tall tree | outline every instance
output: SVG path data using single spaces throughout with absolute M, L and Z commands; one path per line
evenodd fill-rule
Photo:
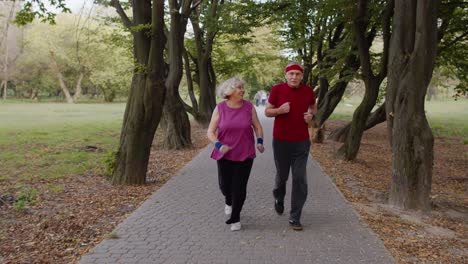
M 222 35 L 235 35 L 237 39 L 232 41 L 239 43 L 247 43 L 250 37 L 248 35 L 251 31 L 252 27 L 259 26 L 259 21 L 265 17 L 260 10 L 261 4 L 248 0 L 225 1 L 223 0 L 209 0 L 201 2 L 192 13 L 190 19 L 193 29 L 193 47 L 186 45 L 187 51 L 195 66 L 193 81 L 198 84 L 199 90 L 199 99 L 196 105 L 197 109 L 185 104 L 187 111 L 191 113 L 198 122 L 204 125 L 208 125 L 212 112 L 216 105 L 215 91 L 218 75 L 215 66 L 216 60 L 213 52 L 216 47 L 216 42 Z
M 437 52 L 437 11 L 438 1 L 412 0 L 395 0 L 395 4 L 393 24 L 393 32 L 390 49 L 388 85 L 386 99 L 387 124 L 392 150 L 392 176 L 389 200 L 390 204 L 403 209 L 414 209 L 431 210 L 430 196 L 432 179 L 433 157 L 433 146 L 434 138 L 425 115 L 424 100 L 428 85 L 431 79 Z
M 215 38 L 218 30 L 219 8 L 220 5 L 224 4 L 224 0 L 213 0 L 209 1 L 205 1 L 197 7 L 190 18 L 193 28 L 196 47 L 196 56 L 193 56 L 196 67 L 196 79 L 199 85 L 200 90 L 199 93 L 198 114 L 194 117 L 202 124 L 207 125 L 211 116 L 211 114 L 216 105 L 215 96 L 216 76 L 214 73 L 212 58 L 211 54 L 212 54 Z
M 109 3 L 115 8 L 125 26 L 132 30 L 134 58 L 136 65 L 124 116 L 118 151 L 116 157 L 112 181 L 119 184 L 141 184 L 145 183 L 150 152 L 155 132 L 161 119 L 165 96 L 164 51 L 166 40 L 164 33 L 164 0 L 136 0 L 132 2 L 132 20 L 128 17 L 119 1 L 113 0 Z
M 3 94 L 3 99 L 7 99 L 8 82 L 10 81 L 10 77 L 11 67 L 19 56 L 19 52 L 15 48 L 17 40 L 13 38 L 17 37 L 15 33 L 16 31 L 14 27 L 12 31 L 11 29 L 13 20 L 15 14 L 18 10 L 18 5 L 13 1 L 8 1 L 6 2 L 0 3 L 0 5 L 4 11 L 0 12 L 0 17 L 4 17 L 4 21 L 0 20 L 3 24 L 2 31 L 0 39 L 0 53 L 2 57 L 0 64 L 0 68 L 2 69 L 2 73 L 0 85 L 0 94 Z
M 386 6 L 383 10 L 382 19 L 382 23 L 383 39 L 384 45 L 378 74 L 373 72 L 370 49 L 378 27 L 370 24 L 369 0 L 359 0 L 356 4 L 356 13 L 354 21 L 355 34 L 358 48 L 361 67 L 361 73 L 365 86 L 365 94 L 363 100 L 354 113 L 350 129 L 344 144 L 340 148 L 337 153 L 338 157 L 347 160 L 352 160 L 356 158 L 359 149 L 362 136 L 366 126 L 366 121 L 372 109 L 375 105 L 377 101 L 380 86 L 382 82 L 387 75 L 387 68 L 390 34 L 390 22 L 392 17 L 393 7 L 393 0 L 387 1 Z
M 180 96 L 179 87 L 183 74 L 184 37 L 188 20 L 192 9 L 192 0 L 169 0 L 170 20 L 170 30 L 168 33 L 168 42 L 167 63 L 169 68 L 169 72 L 166 81 L 167 92 L 163 112 L 163 126 L 165 130 L 165 137 L 163 143 L 163 147 L 170 149 L 178 149 L 192 147 L 191 138 L 191 130 L 188 115 L 184 108 L 184 103 Z

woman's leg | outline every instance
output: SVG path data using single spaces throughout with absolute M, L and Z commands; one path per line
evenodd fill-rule
M 226 222 L 227 224 L 239 222 L 240 220 L 240 213 L 242 209 L 244 203 L 246 199 L 247 186 L 250 173 L 253 163 L 253 159 L 248 159 L 241 162 L 232 162 L 236 164 L 234 169 L 235 173 L 232 177 L 232 211 L 231 218 Z
M 217 161 L 218 173 L 218 177 L 219 187 L 221 191 L 225 198 L 225 204 L 231 206 L 232 206 L 232 181 L 234 168 L 229 160 L 222 159 Z

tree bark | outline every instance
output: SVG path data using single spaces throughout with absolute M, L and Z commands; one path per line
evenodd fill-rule
M 212 52 L 214 39 L 216 35 L 216 29 L 215 25 L 218 18 L 217 12 L 218 4 L 218 0 L 210 2 L 210 12 L 208 17 L 211 21 L 210 26 L 206 28 L 206 33 L 201 29 L 199 23 L 199 18 L 200 14 L 198 10 L 191 18 L 195 39 L 197 51 L 197 70 L 200 89 L 199 104 L 199 114 L 195 117 L 197 121 L 204 126 L 207 126 L 210 120 L 212 112 L 216 106 L 215 91 L 216 80 L 212 78 L 213 76 L 210 71 L 212 71 L 211 58 L 211 54 Z
M 75 88 L 75 92 L 73 97 L 73 101 L 76 102 L 81 95 L 82 93 L 82 88 L 81 84 L 84 76 L 84 71 L 83 67 L 81 67 L 77 82 Z
M 391 205 L 404 209 L 418 209 L 427 211 L 431 209 L 430 195 L 432 181 L 433 155 L 433 135 L 426 118 L 424 108 L 424 98 L 432 76 L 436 55 L 437 24 L 436 19 L 438 1 L 412 0 L 395 0 L 395 13 L 393 21 L 393 33 L 390 53 L 388 85 L 386 99 L 387 124 L 392 150 L 392 175 L 389 199 Z
M 190 12 L 191 0 L 182 1 L 181 13 L 179 13 L 179 7 L 176 0 L 169 0 L 169 7 L 171 11 L 171 23 L 168 41 L 168 56 L 169 73 L 166 82 L 167 92 L 163 112 L 163 118 L 165 133 L 163 144 L 163 148 L 170 149 L 177 149 L 188 148 L 192 146 L 190 128 L 190 122 L 182 100 L 179 93 L 179 87 L 183 72 L 184 36 L 188 19 Z
M 53 51 L 49 51 L 51 62 L 51 67 L 54 73 L 56 74 L 61 90 L 65 96 L 67 103 L 72 104 L 74 103 L 73 97 L 72 97 L 68 88 L 65 83 L 63 76 L 58 65 L 55 57 L 55 53 Z
M 366 33 L 369 22 L 368 17 L 368 0 L 358 0 L 356 15 L 354 22 L 354 28 L 356 32 L 356 39 L 358 48 L 363 80 L 365 85 L 365 94 L 363 100 L 354 113 L 349 132 L 345 142 L 340 148 L 337 153 L 337 157 L 346 160 L 354 160 L 357 156 L 368 116 L 375 105 L 378 97 L 379 89 L 380 85 L 387 74 L 387 67 L 390 32 L 390 23 L 393 7 L 393 0 L 388 1 L 382 17 L 382 23 L 384 43 L 383 53 L 380 64 L 380 73 L 375 76 L 372 70 L 370 48 L 375 35 L 375 27 L 371 28 L 367 37 Z
M 380 107 L 370 114 L 366 121 L 365 128 L 364 130 L 367 130 L 385 121 L 386 121 L 385 104 L 384 102 Z M 351 122 L 343 126 L 332 131 L 328 138 L 338 142 L 345 142 L 346 138 L 350 135 L 347 134 L 350 132 L 351 124 Z
M 9 66 L 9 44 L 8 39 L 10 22 L 14 16 L 16 3 L 14 2 L 12 3 L 11 4 L 11 8 L 8 17 L 5 18 L 5 26 L 1 42 L 0 43 L 0 48 L 4 42 L 5 46 L 5 51 L 3 65 L 3 79 L 2 86 L 0 86 L 1 90 L 3 86 L 3 99 L 6 100 L 7 98 L 8 83 L 9 75 L 9 70 L 8 72 Z
M 138 0 L 133 2 L 133 21 L 130 20 L 122 10 L 117 0 L 111 2 L 121 17 L 124 25 L 130 28 L 134 25 L 152 24 L 151 33 L 144 30 L 133 32 L 133 39 L 134 57 L 137 64 L 146 66 L 145 72 L 136 67 L 125 112 L 119 146 L 116 156 L 112 180 L 116 184 L 142 184 L 146 182 L 146 175 L 151 147 L 156 129 L 160 121 L 165 97 L 164 68 L 164 60 L 163 53 L 166 40 L 164 34 L 164 1 L 153 0 L 149 1 Z
M 184 104 L 186 111 L 189 112 L 196 120 L 199 119 L 194 117 L 198 114 L 198 103 L 195 94 L 193 85 L 193 81 L 191 73 L 190 65 L 190 61 L 187 52 L 184 47 L 184 51 L 183 55 L 185 71 L 187 83 L 187 88 L 190 99 L 192 105 L 191 107 L 188 105 Z

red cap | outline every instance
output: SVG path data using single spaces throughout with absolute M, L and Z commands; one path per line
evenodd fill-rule
M 302 72 L 304 72 L 304 70 L 301 66 L 297 64 L 292 64 L 294 65 L 287 66 L 285 69 L 285 73 L 286 73 L 291 70 L 298 70 Z

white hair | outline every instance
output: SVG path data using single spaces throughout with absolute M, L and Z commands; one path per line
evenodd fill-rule
M 289 61 L 287 65 L 285 66 L 288 67 L 292 65 L 297 65 L 301 67 L 301 68 L 305 68 L 299 63 L 294 61 Z
M 233 93 L 237 86 L 242 86 L 246 83 L 243 80 L 237 77 L 234 77 L 227 80 L 226 80 L 222 83 L 216 88 L 216 93 L 219 98 L 225 99 Z

